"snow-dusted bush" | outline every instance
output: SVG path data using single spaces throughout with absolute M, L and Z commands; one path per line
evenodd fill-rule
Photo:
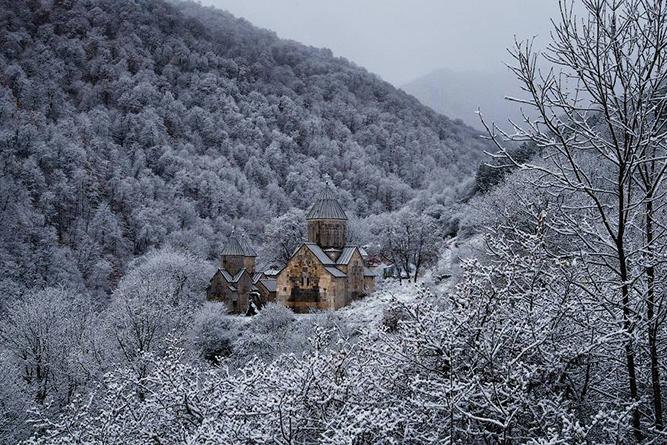
M 213 364 L 218 364 L 221 358 L 227 357 L 231 355 L 233 351 L 233 344 L 238 331 L 234 322 L 227 314 L 227 309 L 226 305 L 219 303 L 207 303 L 195 314 L 189 334 L 190 338 L 190 347 L 196 355 L 201 357 Z
M 295 331 L 297 321 L 293 312 L 282 304 L 276 303 L 268 303 L 257 315 L 243 324 L 243 328 L 234 344 L 234 361 L 241 365 L 254 357 L 269 361 L 284 353 L 292 352 L 300 354 L 303 349 L 304 338 L 300 338 Z
M 106 356 L 108 361 L 132 365 L 139 376 L 146 375 L 146 366 L 143 357 L 146 353 L 164 351 L 167 345 L 166 340 L 170 335 L 185 339 L 187 331 L 191 325 L 193 314 L 203 304 L 206 285 L 211 274 L 211 268 L 209 264 L 187 253 L 167 249 L 153 252 L 130 263 L 130 270 L 122 279 L 112 297 L 112 302 L 101 315 L 102 321 L 102 328 L 108 335 Z
M 288 332 L 295 320 L 295 315 L 289 308 L 279 303 L 271 302 L 266 304 L 259 314 L 253 318 L 252 329 L 255 332 L 261 334 L 284 335 Z

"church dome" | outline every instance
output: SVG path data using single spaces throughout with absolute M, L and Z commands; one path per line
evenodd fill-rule
M 327 184 L 324 190 L 315 202 L 311 207 L 306 216 L 306 220 L 325 219 L 347 220 L 347 217 L 343 208 L 336 198 L 335 194 L 329 184 Z
M 256 257 L 257 255 L 250 245 L 243 239 L 241 239 L 233 232 L 230 236 L 222 251 L 222 256 L 235 256 Z

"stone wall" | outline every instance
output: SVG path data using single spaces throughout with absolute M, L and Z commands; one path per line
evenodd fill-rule
M 256 258 L 254 257 L 243 257 L 243 266 L 251 275 L 255 273 L 255 268 Z
M 244 256 L 236 256 L 226 255 L 222 257 L 221 268 L 225 270 L 233 276 L 237 274 L 244 266 Z
M 376 284 L 376 280 L 374 276 L 365 276 L 364 279 L 365 292 L 366 294 L 370 294 L 374 292 L 375 290 Z
M 308 237 L 309 241 L 317 244 L 324 249 L 333 247 L 334 248 L 342 248 L 346 245 L 347 239 L 347 223 L 343 220 L 308 220 Z
M 275 301 L 276 299 L 276 293 L 272 292 L 263 285 L 260 280 L 260 282 L 257 282 L 256 286 L 260 294 L 260 296 L 262 304 L 264 304 Z
M 351 298 L 358 298 L 365 295 L 364 284 L 364 264 L 363 259 L 356 249 L 347 267 L 348 283 L 348 290 Z

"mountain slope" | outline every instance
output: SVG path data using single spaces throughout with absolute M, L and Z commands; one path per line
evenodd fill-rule
M 485 146 L 472 128 L 457 124 L 421 105 L 417 100 L 324 49 L 310 48 L 275 36 L 229 14 L 192 3 L 169 4 L 160 0 L 64 0 L 55 2 L 0 0 L 0 172 L 0 255 L 5 289 L 63 283 L 105 292 L 113 286 L 128 260 L 152 247 L 169 244 L 213 259 L 233 225 L 241 226 L 259 243 L 265 222 L 294 206 L 305 208 L 330 175 L 348 209 L 363 216 L 397 209 L 409 202 L 438 201 L 431 191 L 450 191 L 471 176 Z

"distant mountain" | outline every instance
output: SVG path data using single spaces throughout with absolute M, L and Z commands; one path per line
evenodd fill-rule
M 518 97 L 523 97 L 518 82 L 509 70 L 500 70 L 496 72 L 466 71 L 459 72 L 446 69 L 439 69 L 402 86 L 403 90 L 412 95 L 434 110 L 453 119 L 460 119 L 465 123 L 479 129 L 484 129 L 476 112 L 478 107 L 488 122 L 494 122 L 503 128 L 510 128 L 508 119 L 513 119 L 516 123 L 521 121 L 521 110 L 518 104 L 505 100 L 505 96 Z
M 331 51 L 280 39 L 272 32 L 260 29 L 225 12 L 191 3 L 168 3 L 161 0 L 72 0 L 56 1 L 0 0 L 0 240 L 1 288 L 64 284 L 110 291 L 129 260 L 153 247 L 171 245 L 213 260 L 234 225 L 243 228 L 259 243 L 266 223 L 292 207 L 307 208 L 329 175 L 347 209 L 362 216 L 394 210 L 418 200 L 427 205 L 444 203 L 473 174 L 486 146 L 475 130 L 436 113 L 364 69 L 332 55 Z

